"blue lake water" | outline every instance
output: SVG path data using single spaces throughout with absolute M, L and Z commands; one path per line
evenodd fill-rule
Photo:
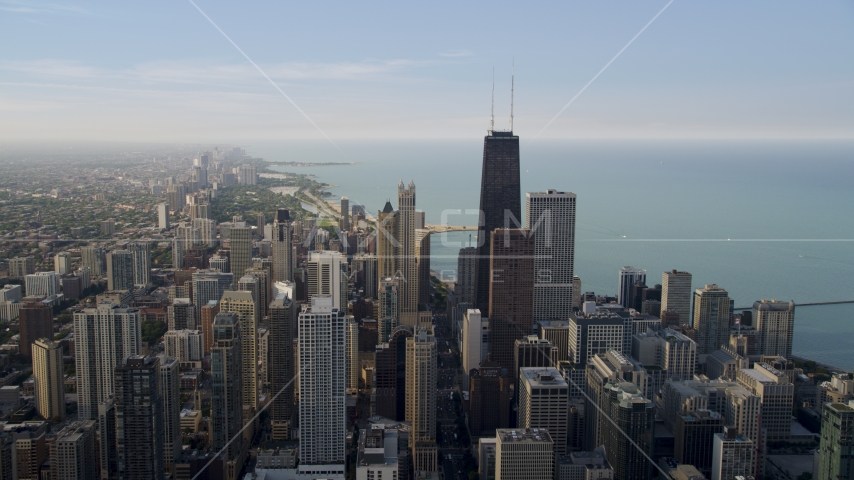
M 792 299 L 797 303 L 854 299 L 854 141 L 723 141 L 601 140 L 533 141 L 520 139 L 522 192 L 553 188 L 578 194 L 575 273 L 581 278 L 584 291 L 613 294 L 617 288 L 618 269 L 625 265 L 648 269 L 648 284 L 660 283 L 660 272 L 674 268 L 691 272 L 695 288 L 713 282 L 728 290 L 739 308 L 762 298 Z M 397 181 L 413 179 L 417 187 L 417 209 L 425 211 L 428 222 L 472 226 L 478 217 L 455 212 L 478 208 L 483 139 L 467 141 L 363 141 L 339 142 L 347 157 L 325 143 L 297 143 L 257 145 L 247 148 L 248 153 L 272 161 L 359 162 L 352 166 L 282 168 L 278 170 L 315 174 L 320 181 L 336 185 L 329 191 L 336 196 L 344 195 L 375 214 L 389 198 L 395 206 Z M 842 367 L 853 368 L 854 305 L 797 308 L 794 353 Z M 468 241 L 469 232 L 435 235 L 432 244 L 432 270 L 454 270 L 459 245 Z

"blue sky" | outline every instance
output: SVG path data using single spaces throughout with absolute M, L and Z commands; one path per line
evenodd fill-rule
M 516 66 L 515 131 L 531 138 L 666 4 L 668 0 L 534 3 L 510 2 L 229 2 L 197 0 L 197 5 L 279 85 L 330 138 L 469 138 L 482 135 L 488 126 L 492 67 L 496 75 L 496 129 L 508 125 L 511 62 Z M 0 140 L 91 140 L 221 142 L 322 138 L 320 133 L 186 0 L 131 2 L 48 2 L 0 0 Z M 709 1 L 675 0 L 541 136 L 552 138 L 852 138 L 854 128 L 854 1 Z

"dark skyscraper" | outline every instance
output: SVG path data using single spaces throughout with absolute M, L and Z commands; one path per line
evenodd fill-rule
M 159 361 L 156 357 L 128 356 L 123 363 L 115 368 L 115 380 L 116 394 L 115 401 L 117 454 L 120 478 L 131 480 L 136 479 L 163 479 L 165 470 L 164 461 L 164 428 L 163 405 L 159 381 Z
M 497 228 L 521 228 L 522 216 L 521 211 L 520 167 L 519 138 L 510 131 L 502 132 L 492 130 L 484 139 L 484 147 L 480 196 L 480 216 L 478 234 L 478 251 L 476 297 L 476 307 L 484 312 L 488 311 L 489 296 L 490 254 L 490 233 Z

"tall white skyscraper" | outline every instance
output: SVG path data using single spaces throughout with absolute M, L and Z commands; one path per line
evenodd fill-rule
M 352 392 L 354 393 L 358 392 L 360 375 L 359 348 L 359 324 L 354 320 L 353 316 L 346 316 L 346 352 L 347 356 L 346 363 L 346 368 L 347 372 L 346 379 L 346 389 L 348 393 Z
M 278 209 L 273 224 L 272 244 L 271 244 L 273 263 L 273 281 L 293 281 L 293 267 L 292 227 L 288 209 Z
M 307 286 L 307 292 L 309 303 L 314 295 L 330 295 L 335 309 L 346 311 L 347 305 L 347 285 L 346 258 L 341 253 L 332 251 L 323 250 L 310 252 L 306 267 L 308 277 Z
M 139 287 L 143 287 L 150 283 L 151 260 L 150 245 L 148 242 L 135 242 L 128 245 L 128 250 L 132 253 L 133 261 L 133 266 L 134 286 Z
M 78 418 L 82 420 L 98 419 L 98 405 L 115 392 L 114 383 L 114 368 L 122 363 L 125 357 L 138 354 L 141 346 L 141 326 L 139 310 L 132 308 L 121 308 L 112 303 L 99 303 L 96 308 L 86 308 L 74 314 L 74 329 L 76 356 L 76 368 L 78 407 Z
M 462 338 L 462 360 L 463 372 L 467 380 L 472 369 L 478 368 L 486 355 L 485 347 L 489 348 L 484 343 L 484 335 L 488 335 L 488 323 L 484 322 L 480 310 L 476 309 L 468 309 L 463 317 Z M 464 381 L 463 386 L 467 392 L 470 386 L 468 381 Z
M 37 273 L 25 275 L 25 292 L 27 296 L 48 296 L 60 293 L 60 285 L 59 283 L 60 275 L 54 272 L 35 272 Z
M 631 266 L 625 266 L 620 270 L 619 275 L 618 303 L 624 307 L 629 309 L 629 300 L 631 296 L 631 290 L 633 285 L 638 281 L 646 282 L 646 270 L 635 268 Z
M 535 242 L 535 275 L 533 309 L 533 320 L 537 322 L 547 320 L 565 320 L 572 309 L 574 266 L 574 250 L 576 203 L 576 194 L 569 192 L 561 192 L 551 189 L 544 192 L 527 192 L 526 197 L 527 216 L 525 228 L 530 230 Z
M 157 205 L 158 219 L 158 228 L 161 230 L 165 230 L 170 228 L 169 215 L 169 205 L 166 203 L 161 203 Z
M 753 304 L 753 323 L 757 331 L 758 350 L 761 355 L 777 355 L 791 358 L 792 348 L 795 306 L 794 302 L 787 302 L 764 299 Z
M 662 277 L 661 310 L 665 310 L 674 311 L 679 314 L 679 325 L 691 325 L 692 315 L 691 306 L 692 292 L 691 288 L 692 276 L 689 272 L 681 272 L 674 269 L 669 272 L 663 272 Z
M 300 446 L 300 471 L 306 473 L 316 471 L 339 472 L 343 476 L 345 467 L 345 452 L 346 418 L 345 405 L 346 359 L 346 322 L 344 312 L 337 310 L 332 295 L 318 294 L 311 297 L 311 307 L 299 314 L 299 369 L 300 373 L 299 392 Z M 435 399 L 435 388 L 431 396 Z

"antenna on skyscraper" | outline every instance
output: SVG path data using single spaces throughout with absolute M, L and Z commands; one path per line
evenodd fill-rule
M 489 134 L 490 132 L 490 136 L 494 130 L 494 68 L 493 66 L 493 71 L 492 92 L 492 98 L 490 127 Z
M 515 66 L 515 59 L 513 59 L 511 73 L 511 99 L 510 122 L 510 131 L 513 132 L 513 121 L 514 119 L 513 114 L 514 92 L 514 88 Z

